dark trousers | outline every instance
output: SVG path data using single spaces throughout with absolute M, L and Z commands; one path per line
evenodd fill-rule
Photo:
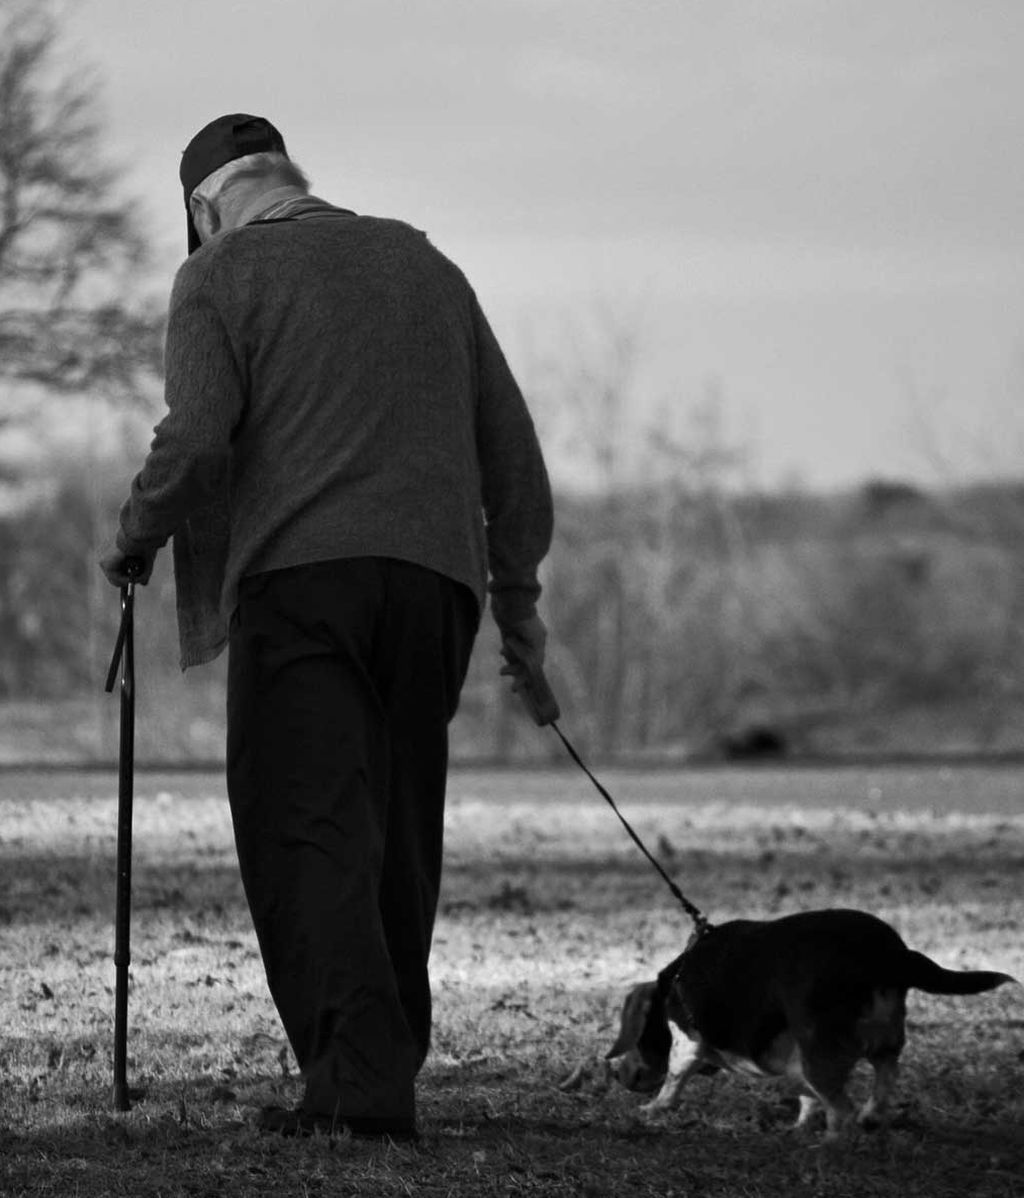
M 241 874 L 274 1001 L 305 1078 L 305 1109 L 345 1117 L 404 1118 L 414 1114 L 414 1079 L 429 1047 L 431 1012 L 428 960 L 440 883 L 449 722 L 455 713 L 479 619 L 476 599 L 467 588 L 431 571 L 392 559 L 359 557 L 279 570 L 243 579 L 231 627 L 228 692 L 228 789 Z

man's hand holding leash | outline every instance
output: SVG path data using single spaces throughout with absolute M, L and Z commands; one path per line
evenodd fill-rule
M 501 654 L 506 663 L 501 669 L 501 674 L 513 678 L 512 689 L 523 698 L 536 724 L 543 727 L 560 719 L 560 709 L 543 671 L 547 636 L 546 628 L 539 616 L 535 615 L 503 631 Z

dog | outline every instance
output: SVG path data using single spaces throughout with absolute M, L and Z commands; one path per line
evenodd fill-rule
M 695 1075 L 725 1070 L 757 1077 L 784 1076 L 797 1080 L 802 1090 L 796 1128 L 804 1127 L 819 1106 L 825 1108 L 827 1140 L 838 1138 L 855 1113 L 845 1088 L 856 1062 L 865 1058 L 873 1068 L 873 1091 L 857 1117 L 861 1126 L 874 1128 L 884 1121 L 892 1097 L 905 1038 L 906 993 L 912 987 L 932 994 L 969 995 L 988 991 L 1016 979 L 999 972 L 946 970 L 906 945 L 894 928 L 875 916 L 856 910 L 826 909 L 766 921 L 736 920 L 695 932 L 685 950 L 652 981 L 633 988 L 624 1002 L 619 1036 L 605 1058 L 618 1081 L 633 1092 L 660 1092 L 640 1109 L 650 1114 L 674 1108 L 684 1084 Z

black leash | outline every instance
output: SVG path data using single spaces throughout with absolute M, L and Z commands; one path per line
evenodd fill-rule
M 648 849 L 630 824 L 622 814 L 612 796 L 587 766 L 579 753 L 557 723 L 559 712 L 557 703 L 543 678 L 539 687 L 537 679 L 531 679 L 530 684 L 522 689 L 526 703 L 538 725 L 550 725 L 560 739 L 571 759 L 584 773 L 611 808 L 633 841 L 658 873 L 695 926 L 695 935 L 698 939 L 712 927 L 711 923 L 696 905 L 687 898 Z
M 707 918 L 696 905 L 687 898 L 646 846 L 630 824 L 622 814 L 611 795 L 587 766 L 578 752 L 556 722 L 552 720 L 550 725 L 558 736 L 572 760 L 586 775 L 611 808 L 631 838 L 662 878 L 689 918 L 693 921 L 697 935 L 701 936 L 712 926 Z
M 557 722 L 562 713 L 542 669 L 535 669 L 520 678 L 516 687 L 535 723 L 541 727 L 550 725 L 557 735 L 574 763 L 581 769 L 611 808 L 633 841 L 662 878 L 695 926 L 694 938 L 700 938 L 713 926 L 698 907 L 686 897 L 651 853 L 621 812 L 611 795 L 587 766 L 569 739 L 562 731 Z M 506 647 L 501 652 L 510 662 L 516 655 L 510 648 Z

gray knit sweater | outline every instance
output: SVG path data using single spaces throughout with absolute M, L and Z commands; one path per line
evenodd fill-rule
M 290 210 L 297 219 L 256 221 L 211 240 L 182 264 L 172 292 L 166 348 L 166 415 L 157 427 L 149 454 L 122 510 L 119 546 L 128 553 L 157 549 L 173 536 L 182 669 L 213 659 L 224 646 L 240 579 L 247 574 L 316 561 L 359 556 L 385 556 L 418 563 L 470 587 L 482 605 L 489 588 L 494 617 L 502 628 L 532 615 L 539 590 L 537 567 L 549 548 L 553 523 L 550 487 L 531 417 L 495 338 L 464 275 L 420 233 L 403 222 L 360 216 L 309 199 Z

